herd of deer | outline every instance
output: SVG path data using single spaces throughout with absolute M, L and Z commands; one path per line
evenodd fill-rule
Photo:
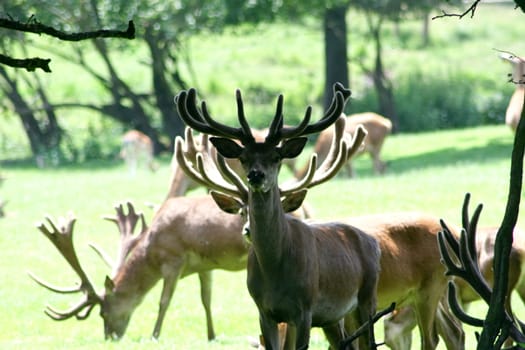
M 437 241 L 438 232 L 442 230 L 438 216 L 422 213 L 391 213 L 345 218 L 331 222 L 306 221 L 300 209 L 309 189 L 330 180 L 355 155 L 365 150 L 371 153 L 376 173 L 383 173 L 386 164 L 378 158 L 381 147 L 391 128 L 390 121 L 373 113 L 367 113 L 347 118 L 341 113 L 351 92 L 336 83 L 331 106 L 318 122 L 310 122 L 312 110 L 309 106 L 302 121 L 296 126 L 285 126 L 283 120 L 283 97 L 279 96 L 275 115 L 267 131 L 262 134 L 249 128 L 240 91 L 236 95 L 239 127 L 226 126 L 212 118 L 204 101 L 198 107 L 195 89 L 183 91 L 174 98 L 178 113 L 188 126 L 184 139 L 177 136 L 172 164 L 173 172 L 168 195 L 156 211 L 149 227 L 131 203 L 116 207 L 116 216 L 106 218 L 117 224 L 120 234 L 120 248 L 115 263 L 99 248 L 92 246 L 113 269 L 111 277 L 107 276 L 103 293 L 96 291 L 77 257 L 73 243 L 74 216 L 41 224 L 37 227 L 56 247 L 80 278 L 81 285 L 66 289 L 54 286 L 32 275 L 33 280 L 57 293 L 82 292 L 84 298 L 67 312 L 47 307 L 46 314 L 56 320 L 87 318 L 94 307 L 99 305 L 106 339 L 118 339 L 124 335 L 133 312 L 151 288 L 162 278 L 163 284 L 153 336 L 159 338 L 164 318 L 179 279 L 197 272 L 200 280 L 202 302 L 206 316 L 208 340 L 215 339 L 211 310 L 211 274 L 214 269 L 235 270 L 247 269 L 247 288 L 258 309 L 262 349 L 308 349 L 311 327 L 321 327 L 332 349 L 339 349 L 344 340 L 380 310 L 395 302 L 395 309 L 384 321 L 386 345 L 393 349 L 410 349 L 412 328 L 418 326 L 422 350 L 436 349 L 440 334 L 449 349 L 465 349 L 465 337 L 460 323 L 450 311 L 445 297 L 447 285 L 452 278 L 446 275 Z M 516 230 L 510 272 L 507 310 L 511 313 L 510 293 L 516 290 L 525 303 L 525 236 Z M 314 153 L 304 170 L 298 170 L 294 181 L 279 186 L 278 177 L 283 160 L 296 158 L 302 151 L 307 141 L 305 135 L 321 133 Z M 492 262 L 496 228 L 482 228 L 477 231 L 478 264 L 487 281 L 492 281 Z M 460 302 L 469 303 L 479 298 L 462 279 L 455 278 Z M 376 348 L 372 327 L 367 327 L 359 340 L 345 348 Z M 186 191 L 196 184 L 210 188 L 209 195 L 185 196 Z M 452 236 L 459 237 L 460 227 L 449 226 Z M 200 132 L 200 138 L 195 138 L 192 130 Z M 134 234 L 140 220 L 140 232 Z

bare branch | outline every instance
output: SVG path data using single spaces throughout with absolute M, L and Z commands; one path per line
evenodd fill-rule
M 480 0 L 475 0 L 472 4 L 467 10 L 460 14 L 449 14 L 442 10 L 442 15 L 439 15 L 432 17 L 432 20 L 439 18 L 448 17 L 457 17 L 461 19 L 470 13 L 470 17 L 473 18 L 474 15 L 477 8 L 477 5 L 482 1 Z
M 0 28 L 4 28 L 24 32 L 39 34 L 45 34 L 59 39 L 65 41 L 78 41 L 97 38 L 107 38 L 111 37 L 116 38 L 135 39 L 135 27 L 133 21 L 128 21 L 128 28 L 124 31 L 103 29 L 94 31 L 70 33 L 67 33 L 41 23 L 31 16 L 26 23 L 6 18 L 0 18 Z M 0 63 L 15 68 L 23 68 L 31 72 L 41 68 L 45 72 L 51 72 L 49 65 L 52 59 L 45 59 L 37 57 L 24 59 L 13 58 L 6 55 L 0 54 Z
M 110 38 L 108 37 L 118 38 L 135 39 L 135 29 L 133 21 L 128 21 L 128 27 L 125 31 L 113 30 L 108 30 L 104 29 L 100 30 L 85 32 L 67 33 L 41 23 L 32 16 L 26 23 L 4 18 L 0 18 L 0 27 L 13 30 L 38 34 L 44 34 L 66 41 L 79 41 L 97 38 Z
M 14 68 L 24 68 L 28 71 L 34 71 L 39 68 L 46 72 L 51 72 L 51 69 L 49 68 L 49 64 L 51 61 L 51 59 L 45 59 L 36 57 L 32 58 L 24 59 L 18 59 L 14 58 L 1 54 L 0 55 L 0 63 Z

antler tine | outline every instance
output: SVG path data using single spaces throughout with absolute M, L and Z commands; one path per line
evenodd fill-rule
M 218 169 L 222 176 L 228 179 L 238 189 L 241 199 L 246 203 L 248 196 L 249 191 L 247 187 L 242 180 L 238 175 L 227 163 L 224 157 L 217 152 L 217 160 L 216 164 L 218 165 Z
M 179 114 L 185 123 L 192 128 L 203 133 L 223 137 L 231 138 L 240 140 L 243 144 L 252 141 L 253 137 L 244 115 L 241 96 L 239 90 L 236 91 L 238 110 L 238 115 L 241 128 L 234 128 L 218 122 L 213 119 L 209 113 L 205 101 L 201 101 L 201 108 L 202 114 L 198 109 L 196 103 L 196 90 L 192 88 L 187 91 L 181 91 L 174 99 Z
M 48 305 L 44 311 L 46 315 L 55 320 L 60 321 L 68 319 L 74 316 L 79 320 L 83 320 L 87 318 L 92 310 L 96 304 L 96 300 L 92 300 L 88 297 L 87 299 L 81 302 L 69 310 L 65 311 L 59 311 Z
M 336 83 L 333 88 L 334 94 L 331 104 L 322 118 L 317 122 L 309 125 L 307 120 L 305 123 L 305 120 L 310 118 L 311 110 L 310 106 L 307 110 L 305 117 L 299 126 L 290 128 L 281 128 L 280 135 L 281 139 L 285 139 L 302 136 L 318 132 L 323 130 L 336 121 L 342 113 L 347 100 L 351 94 L 351 90 L 344 88 L 342 84 Z
M 214 176 L 209 174 L 211 162 L 206 161 L 206 166 L 203 158 L 205 154 L 208 155 L 208 153 L 198 153 L 196 160 L 197 165 L 195 166 L 194 162 L 186 158 L 182 150 L 183 142 L 182 138 L 178 137 L 177 136 L 175 144 L 175 155 L 179 165 L 184 172 L 193 180 L 205 186 L 216 190 L 223 193 L 242 198 L 242 195 L 237 188 L 224 180 L 221 176 Z
M 62 255 L 81 279 L 81 285 L 78 290 L 85 290 L 89 293 L 96 293 L 87 276 L 81 266 L 73 245 L 73 230 L 76 219 L 70 213 L 65 223 L 63 218 L 60 218 L 59 229 L 55 224 L 51 218 L 47 215 L 46 219 L 51 227 L 52 231 L 47 228 L 44 223 L 40 223 L 37 227 L 52 243 Z
M 366 130 L 361 125 L 357 128 L 351 145 L 347 146 L 347 141 L 343 139 L 344 137 L 345 120 L 342 116 L 336 123 L 336 129 L 333 136 L 331 148 L 328 155 L 318 169 L 314 171 L 316 157 L 311 158 L 308 171 L 302 180 L 292 185 L 281 189 L 281 195 L 284 196 L 302 189 L 308 189 L 325 182 L 334 177 L 344 164 L 352 155 L 356 153 L 367 134 Z
M 113 272 L 117 271 L 119 267 L 123 264 L 129 254 L 147 231 L 147 227 L 143 213 L 137 213 L 132 203 L 130 201 L 126 202 L 128 213 L 126 214 L 122 203 L 117 206 L 115 206 L 116 216 L 105 216 L 104 219 L 115 223 L 119 229 L 120 237 L 119 249 L 117 261 L 113 268 Z M 139 220 L 141 221 L 141 230 L 137 235 L 133 235 Z M 97 252 L 99 250 L 94 248 Z

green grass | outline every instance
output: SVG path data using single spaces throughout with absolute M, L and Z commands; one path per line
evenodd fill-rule
M 47 303 L 63 309 L 78 299 L 70 296 L 58 296 L 38 286 L 26 276 L 28 270 L 55 284 L 72 284 L 76 279 L 51 245 L 35 228 L 35 223 L 42 220 L 47 213 L 56 218 L 73 210 L 77 217 L 75 242 L 82 262 L 95 284 L 102 289 L 104 276 L 110 272 L 87 246 L 87 242 L 96 242 L 111 253 L 115 251 L 118 234 L 114 225 L 100 219 L 103 215 L 112 214 L 114 203 L 130 199 L 151 218 L 151 212 L 143 202 L 161 202 L 166 192 L 169 175 L 169 161 L 161 159 L 162 168 L 154 175 L 143 169 L 133 179 L 121 163 L 87 163 L 81 166 L 42 170 L 26 166 L 5 166 L 1 172 L 7 179 L 0 190 L 1 197 L 8 200 L 7 217 L 0 219 L 0 248 L 2 252 L 0 273 L 4 278 L 0 292 L 0 307 L 1 319 L 0 348 L 11 349 L 173 349 L 249 349 L 247 337 L 259 335 L 256 309 L 245 288 L 245 272 L 231 273 L 217 271 L 214 275 L 213 312 L 218 340 L 211 343 L 206 342 L 204 313 L 200 304 L 197 277 L 192 275 L 179 283 L 166 319 L 160 341 L 155 343 L 149 339 L 156 316 L 160 285 L 154 289 L 135 312 L 125 337 L 120 343 L 108 343 L 103 340 L 102 322 L 95 310 L 89 319 L 82 322 L 74 320 L 54 322 L 41 312 Z M 418 210 L 434 213 L 448 221 L 458 223 L 464 192 L 471 192 L 473 205 L 481 201 L 485 206 L 481 218 L 481 225 L 497 225 L 501 220 L 505 206 L 513 135 L 504 125 L 450 131 L 390 136 L 385 145 L 383 158 L 390 163 L 386 176 L 372 175 L 369 157 L 356 159 L 357 178 L 349 179 L 341 176 L 310 191 L 307 200 L 315 209 L 317 218 L 334 219 L 367 213 Z M 313 330 L 311 349 L 326 349 L 326 344 L 319 330 Z M 525 308 L 516 302 L 518 316 L 525 320 Z M 485 312 L 480 302 L 471 309 L 481 316 Z M 473 332 L 468 329 L 469 348 L 473 347 Z M 378 340 L 383 336 L 378 326 Z

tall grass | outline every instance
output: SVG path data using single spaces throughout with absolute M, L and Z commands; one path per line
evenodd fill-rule
M 53 247 L 36 229 L 34 224 L 48 214 L 55 217 L 74 211 L 77 217 L 75 241 L 80 258 L 94 284 L 102 288 L 104 276 L 110 271 L 86 245 L 94 241 L 109 252 L 115 252 L 118 234 L 114 225 L 100 219 L 103 215 L 112 214 L 114 203 L 130 199 L 151 218 L 151 211 L 145 206 L 145 202 L 161 203 L 166 192 L 169 175 L 169 161 L 163 158 L 161 168 L 155 175 L 143 170 L 134 177 L 129 176 L 125 167 L 117 162 L 88 162 L 83 165 L 44 170 L 14 165 L 4 168 L 2 173 L 7 179 L 0 191 L 1 197 L 8 200 L 7 217 L 0 219 L 0 274 L 4 277 L 0 293 L 0 326 L 4 331 L 0 333 L 0 348 L 11 349 L 174 349 L 245 349 L 249 347 L 247 337 L 259 334 L 256 309 L 247 292 L 245 284 L 245 272 L 231 273 L 218 271 L 214 275 L 213 313 L 219 338 L 213 343 L 206 342 L 204 314 L 199 299 L 198 280 L 194 275 L 180 281 L 169 310 L 159 343 L 149 340 L 156 316 L 160 285 L 150 292 L 134 314 L 125 338 L 119 343 L 103 342 L 102 322 L 95 310 L 88 320 L 56 322 L 47 318 L 42 311 L 47 303 L 63 309 L 79 299 L 72 296 L 58 296 L 36 285 L 25 273 L 29 270 L 53 283 L 69 285 L 78 280 Z M 369 213 L 420 210 L 436 214 L 449 222 L 459 223 L 463 193 L 471 191 L 473 203 L 484 202 L 480 225 L 497 225 L 503 216 L 508 180 L 512 134 L 504 125 L 428 133 L 393 135 L 386 141 L 383 156 L 390 164 L 386 176 L 372 176 L 370 160 L 366 156 L 355 160 L 357 178 L 349 179 L 341 176 L 309 192 L 307 200 L 314 208 L 316 217 L 327 220 Z M 312 336 L 312 349 L 323 349 L 327 346 L 320 331 L 315 329 Z M 480 302 L 470 309 L 479 316 L 486 310 Z M 525 310 L 519 301 L 516 312 L 523 320 Z M 473 330 L 468 329 L 469 348 L 473 347 Z M 382 339 L 382 328 L 377 326 L 378 339 Z

